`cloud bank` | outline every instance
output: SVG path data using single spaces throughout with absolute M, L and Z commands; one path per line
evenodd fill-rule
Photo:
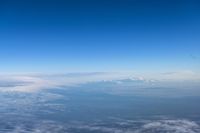
M 89 123 L 74 122 L 64 123 L 66 124 L 48 120 L 43 121 L 37 120 L 29 121 L 27 124 L 25 120 L 20 121 L 20 125 L 19 123 L 13 123 L 11 122 L 5 123 L 1 126 L 0 133 L 53 133 L 60 133 L 81 132 L 88 132 L 109 133 L 199 133 L 200 131 L 200 126 L 196 122 L 182 119 L 183 120 L 177 119 L 172 119 L 168 120 L 142 120 L 135 121 L 125 120 L 120 122 L 126 123 L 126 126 L 119 125 L 119 124 L 114 121 L 112 124 L 105 125 L 107 124 L 102 125 L 103 121 L 99 122 Z M 10 127 L 9 129 L 5 127 Z
M 0 78 L 0 91 L 11 91 L 28 92 L 32 92 L 39 91 L 44 89 L 59 88 L 66 88 L 69 86 L 76 86 L 84 84 L 92 83 L 113 84 L 119 86 L 132 86 L 132 88 L 162 87 L 177 88 L 198 88 L 200 85 L 200 81 L 197 74 L 193 72 L 187 71 L 183 72 L 175 72 L 163 73 L 159 75 L 158 74 L 156 79 L 154 74 L 151 79 L 149 76 L 143 76 L 131 73 L 108 73 L 104 72 L 88 73 L 79 73 L 57 74 L 44 74 L 10 75 L 1 75 Z M 188 79 L 183 78 L 188 76 Z

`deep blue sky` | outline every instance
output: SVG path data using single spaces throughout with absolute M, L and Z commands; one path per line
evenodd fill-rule
M 0 72 L 55 72 L 90 71 L 167 71 L 188 70 L 197 71 L 200 66 L 200 1 L 188 0 L 70 0 L 16 0 L 0 0 Z

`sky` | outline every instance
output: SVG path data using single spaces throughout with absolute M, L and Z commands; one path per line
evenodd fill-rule
M 109 72 L 118 71 L 151 72 L 189 72 L 198 73 L 200 66 L 200 1 L 196 0 L 103 0 L 72 0 L 74 1 L 62 0 L 0 0 L 0 73 L 43 73 L 86 72 Z

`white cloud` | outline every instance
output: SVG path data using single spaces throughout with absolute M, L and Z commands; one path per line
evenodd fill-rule
M 69 86 L 74 86 L 87 83 L 98 82 L 110 82 L 118 84 L 120 86 L 125 85 L 129 85 L 136 88 L 152 87 L 177 87 L 178 83 L 180 85 L 179 88 L 188 88 L 193 87 L 200 86 L 200 80 L 198 78 L 198 74 L 191 71 L 182 71 L 180 72 L 173 72 L 167 73 L 157 74 L 157 76 L 153 74 L 152 75 L 151 77 L 147 75 L 140 75 L 129 72 L 123 73 L 124 72 L 117 73 L 111 72 L 113 73 L 107 73 L 105 72 L 101 73 L 95 72 L 97 73 L 80 73 L 58 74 L 43 74 L 11 75 L 1 75 L 0 78 L 0 91 L 9 91 L 34 92 L 43 89 L 47 89 L 64 87 Z
M 200 80 L 200 76 L 199 73 L 194 72 L 194 71 L 189 70 L 186 70 L 182 71 L 178 71 L 170 72 L 166 72 L 161 74 L 163 78 L 163 79 L 168 80 Z
M 148 123 L 143 126 L 141 126 L 143 127 L 135 132 L 136 133 L 153 133 L 157 132 L 162 133 L 199 133 L 200 131 L 200 126 L 196 123 L 194 121 L 184 120 L 158 120 L 160 121 L 155 121 Z
M 125 78 L 130 77 L 130 74 L 114 73 L 76 73 L 72 74 L 55 74 L 41 75 L 43 74 L 35 75 L 6 75 L 8 76 L 2 75 L 0 77 L 0 91 L 14 91 L 29 92 L 33 92 L 42 89 L 50 88 L 54 88 L 62 86 L 71 86 L 84 83 L 92 82 L 96 82 L 105 80 L 108 81 L 121 79 Z
M 1 116 L 0 119 L 5 121 L 1 122 L 0 128 L 0 133 L 51 133 L 55 133 L 88 132 L 110 133 L 199 133 L 200 131 L 200 125 L 193 121 L 184 119 L 175 119 L 147 120 L 137 120 L 115 119 L 115 120 L 108 122 L 106 119 L 104 122 L 104 120 L 89 122 L 72 121 L 66 123 L 49 120 L 42 120 L 31 118 L 21 118 L 23 119 L 13 118 L 9 119 Z M 10 130 L 5 128 L 10 127 Z M 124 124 L 122 125 L 121 123 L 125 123 L 125 126 Z
M 50 87 L 52 84 L 47 80 L 43 80 L 45 79 L 29 76 L 22 76 L 18 75 L 20 76 L 13 75 L 15 76 L 9 75 L 11 76 L 1 76 L 0 79 L 0 91 L 16 91 L 29 92 L 41 89 L 42 88 Z M 7 87 L 5 84 L 7 83 Z M 2 85 L 3 83 L 4 85 Z

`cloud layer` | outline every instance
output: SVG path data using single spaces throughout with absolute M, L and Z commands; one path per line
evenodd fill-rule
M 113 121 L 113 122 L 108 124 L 108 123 L 102 121 L 91 123 L 72 122 L 66 123 L 61 123 L 49 120 L 43 121 L 36 120 L 27 122 L 26 120 L 20 121 L 18 121 L 18 123 L 9 122 L 5 123 L 1 123 L 1 126 L 0 133 L 57 133 L 86 132 L 90 133 L 94 132 L 105 133 L 199 133 L 200 131 L 200 127 L 196 122 L 187 120 L 173 119 L 169 119 L 171 120 L 143 120 L 133 121 L 129 120 L 117 121 Z
M 196 123 L 194 121 L 184 120 L 158 120 L 160 121 L 156 121 L 148 123 L 142 126 L 143 127 L 135 132 L 136 133 L 196 133 L 200 132 L 200 126 Z
M 200 80 L 174 80 L 173 77 L 172 80 L 164 79 L 166 80 L 160 79 L 161 80 L 145 78 L 140 76 L 135 76 L 130 73 L 70 73 L 68 74 L 50 74 L 46 75 L 42 74 L 22 75 L 12 75 L 0 76 L 0 92 L 27 92 L 29 93 L 36 92 L 47 89 L 73 89 L 77 88 L 79 89 L 83 89 L 87 88 L 88 90 L 92 89 L 96 91 L 112 94 L 131 94 L 135 95 L 156 96 L 195 96 L 193 95 L 200 96 Z M 168 77 L 171 75 L 177 75 L 177 73 L 165 73 L 163 74 Z

